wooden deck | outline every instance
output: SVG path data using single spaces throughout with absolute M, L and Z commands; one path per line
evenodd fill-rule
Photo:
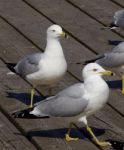
M 54 118 L 46 119 L 18 119 L 12 118 L 11 113 L 17 110 L 26 108 L 30 97 L 30 85 L 17 75 L 12 76 L 7 74 L 9 71 L 5 64 L 7 62 L 17 62 L 26 55 L 43 50 L 45 46 L 45 42 L 46 30 L 51 24 L 55 23 L 61 25 L 65 31 L 69 34 L 69 39 L 61 41 L 64 50 L 65 56 L 68 63 L 68 71 L 64 78 L 53 91 L 55 93 L 68 86 L 77 82 L 80 82 L 82 65 L 76 64 L 78 62 L 83 62 L 88 59 L 92 58 L 97 54 L 113 48 L 118 41 L 123 41 L 124 33 L 121 29 L 114 31 L 100 29 L 104 27 L 112 21 L 112 17 L 115 11 L 124 8 L 124 0 L 0 0 L 0 74 L 0 127 L 0 150 L 33 150 L 37 149 L 48 150 L 101 150 L 102 148 L 97 147 L 91 140 L 91 139 L 83 135 L 82 131 L 72 130 L 72 134 L 81 138 L 76 142 L 71 142 L 67 143 L 64 138 L 64 135 L 67 130 L 69 120 L 62 118 L 52 119 Z M 94 130 L 99 139 L 110 140 L 124 143 L 124 95 L 122 95 L 119 88 L 111 89 L 109 101 L 103 110 L 88 118 L 90 125 Z M 35 96 L 35 101 L 41 100 L 43 95 L 47 95 L 46 89 L 42 88 L 37 88 L 39 92 Z M 108 147 L 104 150 L 113 150 L 113 147 Z M 121 80 L 118 74 L 114 79 Z M 118 146 L 116 149 L 121 150 Z

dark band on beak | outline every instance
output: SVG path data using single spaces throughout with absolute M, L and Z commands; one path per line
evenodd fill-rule
M 68 36 L 65 32 L 65 38 L 68 38 Z
M 112 72 L 111 73 L 110 75 L 113 76 L 116 74 Z
M 64 32 L 62 32 L 61 35 L 62 37 L 67 38 L 68 38 L 68 35 Z
M 108 70 L 107 70 L 103 72 L 100 72 L 101 75 L 108 76 L 114 76 L 116 74 Z

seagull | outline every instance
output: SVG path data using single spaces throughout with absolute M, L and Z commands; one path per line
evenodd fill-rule
M 114 29 L 118 27 L 123 28 L 124 28 L 124 9 L 120 10 L 119 10 L 115 12 L 114 17 L 114 21 L 110 24 L 109 28 L 110 26 L 110 29 Z
M 104 67 L 111 68 L 117 68 L 118 70 L 122 75 L 122 94 L 124 94 L 124 74 L 123 76 L 124 70 L 124 42 L 119 43 L 116 47 L 115 47 L 111 50 L 113 51 L 106 52 L 102 54 L 100 54 L 94 59 L 85 61 L 85 64 L 92 63 L 90 62 L 95 62 Z
M 35 91 L 35 87 L 38 85 L 46 85 L 50 87 L 49 92 L 50 96 L 52 94 L 51 87 L 58 82 L 63 77 L 67 70 L 67 63 L 65 59 L 62 47 L 60 43 L 60 37 L 67 37 L 67 34 L 64 33 L 59 25 L 53 24 L 55 25 L 51 25 L 47 30 L 47 41 L 46 45 L 45 52 L 41 53 L 37 53 L 29 55 L 28 55 L 19 61 L 15 66 L 8 64 L 8 66 L 11 70 L 12 71 L 18 74 L 32 84 L 31 95 L 31 101 L 29 107 L 33 107 L 33 99 Z
M 72 117 L 72 121 L 66 134 L 65 135 L 65 139 L 68 141 L 76 140 L 79 138 L 70 137 L 70 132 L 73 125 L 77 128 L 75 122 L 80 122 L 84 124 L 85 124 L 87 130 L 92 137 L 95 143 L 100 146 L 107 146 L 111 144 L 109 142 L 105 142 L 99 141 L 89 126 L 87 121 L 87 117 L 93 114 L 100 109 L 105 105 L 108 99 L 109 95 L 109 88 L 105 81 L 102 78 L 103 75 L 107 75 L 110 76 L 114 74 L 110 71 L 104 69 L 99 65 L 96 63 L 91 63 L 87 65 L 86 65 L 82 71 L 82 75 L 84 80 L 84 83 L 77 83 L 66 88 L 54 96 L 46 98 L 46 99 L 35 104 L 33 108 L 19 111 L 12 114 L 14 116 L 12 117 L 20 118 L 24 118 L 39 117 L 43 118 L 48 117 Z

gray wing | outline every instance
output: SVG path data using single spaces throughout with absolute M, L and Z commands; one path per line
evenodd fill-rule
M 37 115 L 34 113 L 36 113 L 41 116 L 47 116 L 64 117 L 68 117 L 77 115 L 81 113 L 86 107 L 88 103 L 88 100 L 84 99 L 83 96 L 84 90 L 82 88 L 82 83 L 78 84 L 76 84 L 64 90 L 55 96 L 52 97 L 40 102 L 34 109 L 31 113 L 35 115 Z
M 111 52 L 104 53 L 104 57 L 103 57 L 100 59 L 96 60 L 96 63 L 100 64 L 101 66 L 108 67 L 118 67 L 123 65 L 124 63 L 124 42 L 122 42 L 114 48 Z
M 122 27 L 124 27 L 124 10 L 120 10 L 116 12 L 115 11 L 114 19 L 114 23 L 119 26 Z
M 19 74 L 24 77 L 29 74 L 31 74 L 38 71 L 39 69 L 39 62 L 41 59 L 43 54 L 41 53 L 37 53 L 35 54 L 29 55 L 24 58 L 18 62 L 14 69 L 15 69 L 15 71 Z

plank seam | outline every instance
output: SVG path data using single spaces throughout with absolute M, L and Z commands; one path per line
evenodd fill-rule
M 74 39 L 80 43 L 82 45 L 87 48 L 92 52 L 95 54 L 99 54 L 89 46 L 75 36 L 71 33 L 67 31 L 64 27 L 62 27 L 64 31 L 68 34 Z M 27 5 L 33 9 L 38 13 L 54 24 L 56 24 L 56 22 L 51 19 L 42 12 L 38 10 L 38 9 L 33 6 L 28 2 L 26 0 L 22 0 L 23 2 L 27 4 Z
M 107 27 L 107 25 L 100 21 L 96 18 L 86 11 L 85 11 L 72 2 L 69 0 L 64 0 L 73 6 L 74 7 L 81 11 L 81 12 L 85 14 L 96 21 L 97 22 L 104 26 L 105 27 Z M 123 35 L 118 32 L 114 30 L 110 30 L 113 32 L 123 38 L 124 38 L 124 35 Z
M 82 12 L 94 20 L 101 24 L 105 26 L 105 24 L 98 20 L 93 16 L 91 15 L 87 12 L 82 9 L 75 4 L 69 0 L 65 0 L 66 2 L 70 4 L 74 7 L 78 9 L 78 10 Z
M 43 49 L 42 49 L 29 38 L 16 27 L 2 16 L 1 14 L 0 17 L 0 18 L 6 22 L 8 24 L 18 32 L 31 43 L 37 48 L 41 50 L 43 53 Z
M 30 135 L 28 135 L 18 123 L 11 117 L 10 116 L 2 107 L 0 104 L 0 109 L 1 111 L 8 120 L 13 124 L 16 129 L 20 131 L 25 138 L 33 145 L 34 145 L 34 146 L 37 150 L 41 150 L 43 149 L 39 147 L 36 142 L 32 139 L 31 139 Z
M 87 15 L 94 20 L 105 27 L 106 27 L 106 25 L 91 15 L 87 12 L 83 10 L 73 3 L 69 1 L 71 0 L 64 0 L 69 3 L 74 7 L 78 9 L 83 13 Z M 70 36 L 81 44 L 85 47 L 87 48 L 92 52 L 97 55 L 98 53 L 93 49 L 82 41 L 76 37 L 71 33 L 67 31 L 67 30 L 63 28 L 65 32 L 69 34 Z M 41 15 L 43 16 L 51 22 L 56 24 L 56 22 L 51 19 L 42 12 L 40 11 L 31 4 L 25 0 L 21 0 L 37 12 Z M 124 38 L 124 36 L 118 32 L 113 30 L 110 30 L 113 32 L 123 38 Z
M 118 2 L 114 0 L 110 0 L 110 1 L 123 8 L 124 8 L 124 6 L 122 5 Z
M 112 106 L 108 101 L 108 104 L 112 109 L 118 113 L 123 117 L 124 117 L 124 114 L 120 112 L 114 107 L 113 108 L 113 104 Z

